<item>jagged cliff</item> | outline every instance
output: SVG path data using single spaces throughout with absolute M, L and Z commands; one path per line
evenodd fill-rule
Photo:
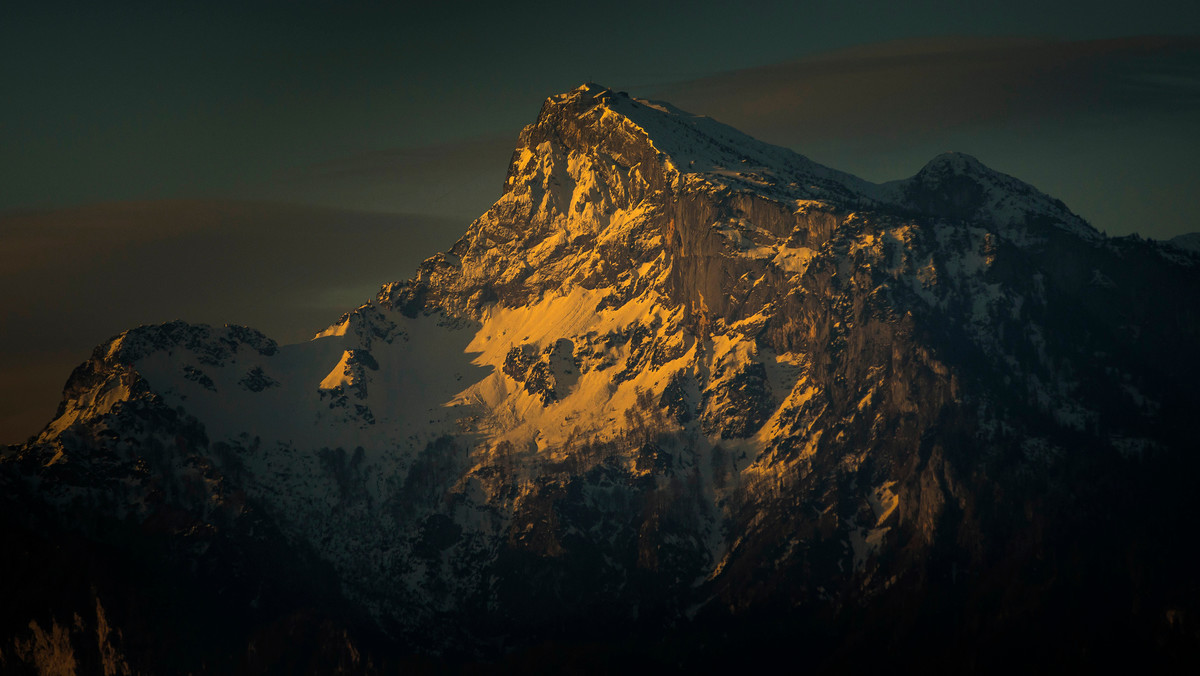
M 16 562 L 55 557 L 55 542 L 66 539 L 96 568 L 91 596 L 74 591 L 55 609 L 105 601 L 107 624 L 152 634 L 144 619 L 163 612 L 154 593 L 136 593 L 120 612 L 103 595 L 126 593 L 120 568 L 130 559 L 162 561 L 155 584 L 227 590 L 195 602 L 198 616 L 244 613 L 217 641 L 219 656 L 183 639 L 179 658 L 139 647 L 126 656 L 135 669 L 283 668 L 277 653 L 300 635 L 326 637 L 305 665 L 392 669 L 395 659 L 495 659 L 547 644 L 557 656 L 599 645 L 672 663 L 736 659 L 741 644 L 784 652 L 797 631 L 818 668 L 861 663 L 867 644 L 911 660 L 933 647 L 946 666 L 981 669 L 1010 657 L 1009 640 L 1029 641 L 1026 654 L 1068 661 L 1103 659 L 1108 649 L 1157 645 L 1155 659 L 1174 660 L 1197 647 L 1196 589 L 1183 564 L 1193 545 L 1170 534 L 1191 516 L 1186 478 L 1194 467 L 1198 316 L 1191 302 L 1200 286 L 1195 256 L 1153 243 L 1102 237 L 1059 202 L 962 154 L 940 155 L 910 180 L 872 184 L 672 107 L 587 85 L 550 99 L 521 135 L 499 199 L 456 244 L 304 344 L 280 346 L 252 329 L 171 324 L 130 330 L 102 346 L 70 377 L 57 418 L 30 444 L 9 449 L 1 463 L 14 536 L 30 543 Z M 67 624 L 24 599 L 7 618 L 17 646 L 0 645 L 3 659 L 28 661 L 31 628 Z

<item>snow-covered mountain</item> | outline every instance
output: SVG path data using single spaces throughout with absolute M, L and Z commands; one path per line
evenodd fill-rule
M 538 654 L 559 667 L 594 651 L 652 659 L 669 665 L 737 662 L 743 646 L 779 653 L 803 647 L 824 668 L 863 664 L 867 645 L 894 660 L 930 658 L 965 669 L 1038 655 L 1069 662 L 1154 644 L 1164 660 L 1197 653 L 1200 604 L 1185 562 L 1196 546 L 1178 528 L 1191 525 L 1200 323 L 1196 258 L 1148 241 L 1106 238 L 1052 198 L 963 154 L 940 155 L 912 178 L 879 185 L 828 168 L 703 117 L 590 84 L 551 98 L 519 138 L 500 199 L 452 246 L 303 344 L 281 346 L 251 328 L 171 324 L 133 328 L 101 346 L 70 376 L 58 414 L 35 440 L 2 456 L 7 536 L 22 545 L 6 558 L 8 585 L 28 579 L 4 619 L 14 639 L 0 646 L 0 659 L 28 665 L 58 654 L 110 670 L 389 669 L 413 660 L 522 660 Z M 84 561 L 52 595 L 43 588 L 71 561 Z M 182 602 L 192 616 L 156 626 Z

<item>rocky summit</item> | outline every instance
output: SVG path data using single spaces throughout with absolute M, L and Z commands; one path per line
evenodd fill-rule
M 1059 201 L 962 153 L 938 156 L 912 178 L 875 185 L 674 107 L 590 84 L 548 99 L 518 140 L 500 198 L 455 244 L 303 344 L 281 345 L 249 327 L 170 324 L 133 328 L 102 345 L 70 376 L 57 414 L 40 435 L 0 456 L 4 538 L 0 670 L 39 670 L 58 663 L 88 673 L 362 672 L 472 668 L 507 670 L 731 669 L 779 659 L 814 673 L 875 667 L 964 673 L 1128 663 L 1140 671 L 1182 668 L 1200 655 L 1200 590 L 1194 541 L 1200 369 L 1200 255 L 1184 247 L 1101 235 Z

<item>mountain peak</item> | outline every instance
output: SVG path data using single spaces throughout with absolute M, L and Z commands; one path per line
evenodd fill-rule
M 732 188 L 790 200 L 798 198 L 837 201 L 854 207 L 873 202 L 879 187 L 858 177 L 823 166 L 792 150 L 764 142 L 706 116 L 694 114 L 662 101 L 636 98 L 593 82 L 547 98 L 537 121 L 523 131 L 514 161 L 520 157 L 522 148 L 534 149 L 541 143 L 552 138 L 570 152 L 608 155 L 627 168 L 638 166 L 643 170 L 658 166 L 668 182 L 678 188 L 682 182 L 698 181 L 718 189 Z
M 569 103 L 592 102 L 603 103 L 605 99 L 616 94 L 612 89 L 596 82 L 586 82 L 571 90 L 552 95 L 548 98 L 546 103 L 559 105 Z M 625 94 L 626 99 L 629 94 Z
M 652 241 L 660 231 L 689 253 L 701 247 L 749 256 L 784 256 L 785 242 L 811 249 L 828 240 L 838 222 L 849 214 L 867 211 L 970 222 L 1003 229 L 1036 226 L 1036 233 L 1049 232 L 1043 225 L 1091 239 L 1100 236 L 1062 203 L 964 153 L 939 154 L 912 178 L 881 185 L 821 165 L 787 148 L 771 145 L 705 116 L 693 114 L 662 102 L 636 98 L 592 82 L 547 98 L 536 121 L 523 129 L 504 185 L 504 194 L 454 251 L 465 256 L 462 264 L 428 268 L 430 272 L 476 268 L 463 279 L 500 281 L 505 302 L 522 303 L 526 293 L 539 293 L 579 274 L 588 279 L 613 273 L 617 261 L 597 253 L 594 261 L 581 253 L 593 246 L 609 247 L 643 239 L 642 253 L 656 250 Z M 708 216 L 686 212 L 694 196 L 701 194 L 738 204 L 723 217 L 736 223 L 734 230 L 722 230 Z M 673 297 L 723 312 L 730 307 L 717 288 L 701 289 L 689 283 L 686 291 L 673 291 Z M 471 292 L 454 297 L 475 297 L 474 280 Z M 493 295 L 479 291 L 479 303 Z
M 780 202 L 817 201 L 837 209 L 851 211 L 867 208 L 896 209 L 925 216 L 991 223 L 1004 227 L 1046 224 L 1091 240 L 1100 234 L 1058 200 L 1013 177 L 990 168 L 974 156 L 961 152 L 945 152 L 933 158 L 913 177 L 879 185 L 817 163 L 790 149 L 766 143 L 706 116 L 693 114 L 663 102 L 636 98 L 590 81 L 571 91 L 549 97 L 536 123 L 523 132 L 521 145 L 531 149 L 549 138 L 557 139 L 568 152 L 609 155 L 628 170 L 636 168 L 654 189 L 680 190 L 687 183 L 757 195 Z M 654 166 L 653 178 L 645 174 Z M 522 156 L 519 148 L 514 161 Z
M 1060 201 L 1038 190 L 1032 185 L 989 167 L 973 156 L 962 152 L 947 152 L 936 156 L 911 178 L 884 184 L 885 200 L 909 211 L 928 216 L 993 224 L 1002 227 L 1014 227 L 1034 225 L 1048 225 L 1089 240 L 1099 237 L 1099 233 Z
M 939 174 L 964 175 L 994 173 L 993 171 L 973 156 L 962 152 L 950 151 L 938 155 L 929 161 L 918 174 L 934 173 Z

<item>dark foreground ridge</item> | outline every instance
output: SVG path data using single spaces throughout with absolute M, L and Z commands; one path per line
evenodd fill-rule
M 306 343 L 281 346 L 251 328 L 171 324 L 133 328 L 101 346 L 72 374 L 56 417 L 37 438 L 0 454 L 0 671 L 103 673 L 363 673 L 407 671 L 729 670 L 775 658 L 816 673 L 876 669 L 982 673 L 1114 666 L 1153 672 L 1193 668 L 1200 655 L 1200 587 L 1194 529 L 1200 326 L 1200 259 L 1185 247 L 1102 236 L 1060 202 L 961 153 L 938 156 L 911 179 L 874 185 L 667 105 L 590 85 L 547 99 L 536 122 L 522 130 L 500 198 L 452 247 Z

